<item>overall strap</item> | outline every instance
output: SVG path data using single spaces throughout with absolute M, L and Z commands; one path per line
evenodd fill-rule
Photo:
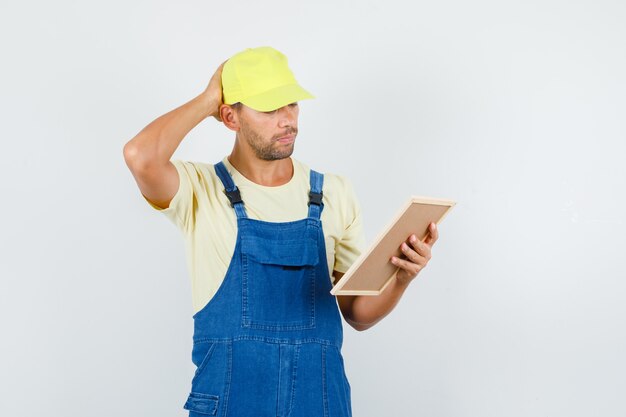
M 221 161 L 214 165 L 216 173 L 222 182 L 225 188 L 225 193 L 229 200 L 232 206 L 235 210 L 237 218 L 246 218 L 247 216 L 244 206 L 244 202 L 241 198 L 240 191 L 234 183 L 223 162 Z
M 322 199 L 323 195 L 322 191 L 324 175 L 311 169 L 310 172 L 310 185 L 309 200 L 308 204 L 309 208 L 308 213 L 308 217 L 311 217 L 319 219 L 320 218 L 323 207 Z

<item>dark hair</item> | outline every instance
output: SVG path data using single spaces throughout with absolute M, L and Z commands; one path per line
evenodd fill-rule
M 242 107 L 242 103 L 241 102 L 237 102 L 231 105 L 231 106 L 236 112 L 240 112 Z

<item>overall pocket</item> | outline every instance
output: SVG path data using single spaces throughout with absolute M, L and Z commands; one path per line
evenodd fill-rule
M 270 330 L 292 330 L 315 328 L 315 280 L 316 266 L 319 262 L 317 240 L 305 233 L 300 239 L 285 239 L 278 236 L 272 239 L 256 236 L 244 236 L 241 243 L 242 261 L 242 327 Z
M 213 395 L 191 392 L 183 408 L 190 411 L 190 416 L 192 417 L 199 414 L 202 415 L 216 415 L 218 408 L 219 401 L 219 397 Z
M 210 359 L 213 351 L 217 343 L 209 343 L 202 342 L 194 344 L 192 355 L 192 362 L 196 365 L 196 369 L 194 377 L 195 378 L 200 374 Z
M 229 391 L 230 380 L 232 364 L 232 345 L 230 341 L 224 342 L 200 342 L 194 343 L 192 354 L 192 360 L 197 367 L 192 382 L 191 391 L 183 407 L 192 412 L 190 416 L 201 415 L 217 415 L 218 407 L 224 407 Z

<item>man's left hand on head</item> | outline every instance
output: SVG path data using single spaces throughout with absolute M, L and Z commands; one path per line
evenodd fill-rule
M 417 275 L 428 263 L 431 258 L 432 247 L 438 238 L 438 232 L 435 223 L 431 223 L 429 227 L 429 233 L 426 239 L 422 242 L 414 235 L 409 236 L 408 242 L 403 242 L 400 248 L 406 259 L 401 259 L 395 256 L 391 258 L 391 262 L 400 268 L 396 274 L 396 278 L 400 283 L 407 284 L 411 282 Z

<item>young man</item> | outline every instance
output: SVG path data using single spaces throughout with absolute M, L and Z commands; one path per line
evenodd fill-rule
M 410 283 L 431 258 L 431 249 L 438 235 L 433 223 L 429 237 L 423 244 L 413 237 L 401 248 L 407 259 L 391 259 L 401 269 L 394 280 L 380 296 L 331 296 L 332 287 L 360 254 L 364 243 L 359 206 L 349 181 L 338 175 L 319 173 L 291 157 L 298 130 L 298 101 L 315 97 L 298 85 L 283 54 L 269 46 L 243 50 L 219 66 L 204 92 L 185 104 L 154 120 L 124 146 L 124 157 L 146 201 L 173 221 L 184 233 L 195 309 L 192 360 L 197 367 L 184 408 L 193 416 L 351 416 L 350 385 L 346 376 L 341 351 L 343 337 L 341 315 L 356 330 L 366 330 L 391 312 Z M 169 160 L 182 140 L 192 128 L 210 115 L 237 133 L 231 154 L 215 164 Z

